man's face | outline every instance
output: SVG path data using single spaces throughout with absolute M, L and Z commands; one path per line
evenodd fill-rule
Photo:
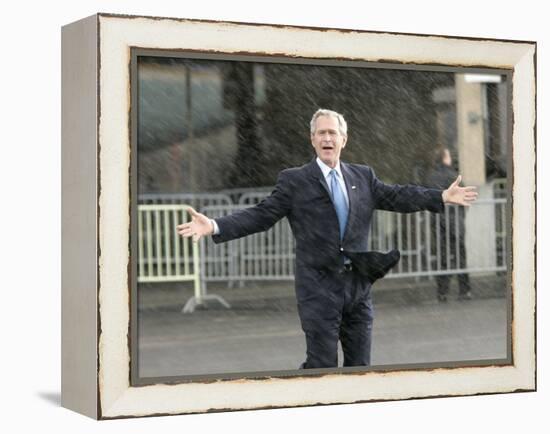
M 316 125 L 315 132 L 311 136 L 311 141 L 314 148 L 319 159 L 332 168 L 334 168 L 339 160 L 341 151 L 345 147 L 347 136 L 340 135 L 337 119 L 331 116 L 321 116 L 316 119 Z

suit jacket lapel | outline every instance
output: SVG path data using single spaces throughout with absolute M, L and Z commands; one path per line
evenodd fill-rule
M 351 220 L 354 216 L 353 214 L 355 210 L 356 206 L 357 194 L 357 183 L 353 174 L 346 163 L 340 162 L 340 165 L 342 172 L 347 191 L 349 203 L 349 209 L 347 222 L 346 227 L 344 234 L 344 239 L 349 229 Z
M 313 159 L 309 166 L 310 175 L 318 181 L 323 187 L 331 200 L 333 200 L 332 199 L 329 187 L 323 174 L 320 168 L 315 159 Z

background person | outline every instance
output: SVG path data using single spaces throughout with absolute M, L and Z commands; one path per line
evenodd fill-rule
M 461 207 L 448 207 L 445 214 L 440 215 L 439 224 L 433 226 L 435 234 L 439 239 L 440 247 L 439 257 L 442 270 L 462 268 L 466 268 L 465 229 L 465 210 Z M 457 172 L 453 167 L 451 154 L 448 148 L 439 148 L 436 152 L 435 165 L 427 178 L 427 185 L 434 188 L 443 188 L 457 177 Z M 446 302 L 448 297 L 451 274 L 436 275 L 437 289 L 437 299 L 441 302 Z M 468 300 L 472 298 L 469 276 L 466 272 L 457 273 L 459 289 L 458 300 Z

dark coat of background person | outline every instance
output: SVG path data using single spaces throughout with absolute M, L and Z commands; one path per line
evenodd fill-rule
M 447 219 L 444 214 L 439 217 L 439 224 L 432 225 L 432 235 L 439 237 L 440 242 L 439 258 L 442 270 L 449 269 L 466 268 L 465 229 L 465 211 L 464 207 L 454 205 L 447 209 Z M 429 174 L 426 181 L 426 185 L 433 188 L 445 188 L 449 185 L 457 178 L 458 174 L 456 170 L 451 166 L 447 165 L 442 162 L 438 162 Z M 437 289 L 437 296 L 440 301 L 446 301 L 449 290 L 451 274 L 436 275 Z M 459 293 L 460 298 L 471 298 L 469 275 L 466 273 L 458 273 Z M 456 253 L 458 246 L 458 257 Z M 449 256 L 446 251 L 450 252 Z

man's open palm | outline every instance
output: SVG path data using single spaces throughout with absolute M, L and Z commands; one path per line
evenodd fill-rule
M 202 214 L 198 212 L 190 206 L 187 210 L 191 217 L 191 221 L 177 226 L 177 230 L 178 234 L 184 237 L 193 237 L 193 242 L 198 242 L 202 236 L 212 235 L 214 229 L 212 224 L 209 218 Z
M 478 194 L 475 190 L 477 188 L 472 186 L 464 187 L 460 187 L 461 175 L 459 175 L 455 181 L 443 192 L 443 201 L 446 203 L 456 204 L 468 207 L 477 199 Z

